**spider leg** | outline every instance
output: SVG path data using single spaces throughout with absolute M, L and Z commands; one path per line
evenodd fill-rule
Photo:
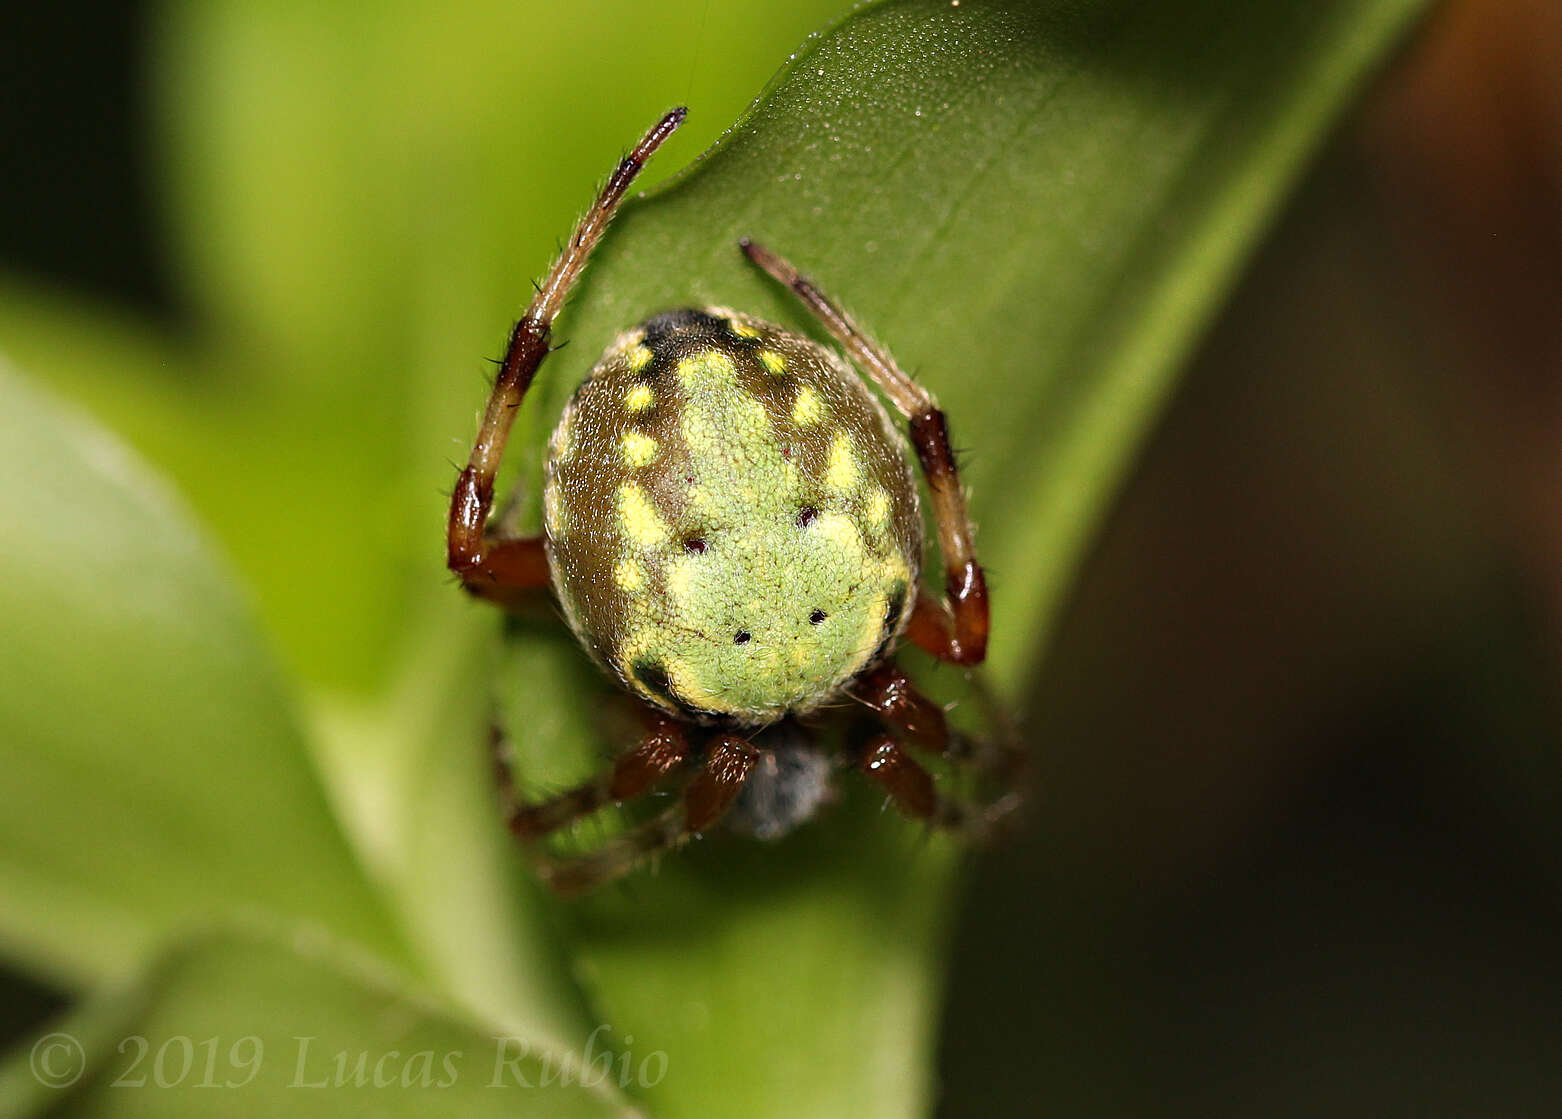
M 470 592 L 503 602 L 508 599 L 503 590 L 547 585 L 544 560 L 542 581 L 536 582 L 535 541 L 516 542 L 490 538 L 487 528 L 494 501 L 494 481 L 517 410 L 547 353 L 551 326 L 624 196 L 646 161 L 683 121 L 686 110 L 680 107 L 665 115 L 618 164 L 537 289 L 535 297 L 513 330 L 466 467 L 462 470 L 453 494 L 447 528 L 447 564 Z M 523 544 L 519 560 L 505 553 L 511 543 Z
M 685 826 L 682 806 L 675 806 L 660 813 L 645 823 L 612 839 L 596 850 L 569 858 L 556 858 L 540 855 L 532 858 L 532 866 L 539 878 L 558 895 L 565 897 L 578 896 L 624 876 L 657 853 L 675 848 L 692 836 Z
M 700 833 L 719 820 L 728 810 L 747 780 L 759 757 L 759 751 L 745 740 L 733 734 L 723 733 L 712 738 L 703 767 L 690 783 L 684 796 L 685 826 L 690 833 Z
M 945 595 L 941 601 L 918 595 L 908 624 L 907 637 L 930 654 L 956 664 L 973 665 L 985 660 L 990 618 L 985 578 L 975 554 L 973 532 L 949 439 L 946 418 L 932 395 L 903 372 L 888 351 L 868 336 L 849 315 L 785 259 L 745 237 L 739 245 L 749 259 L 792 290 L 908 420 L 910 436 L 930 492 L 945 570 Z
M 995 733 L 975 739 L 949 726 L 941 707 L 922 694 L 904 672 L 892 663 L 886 663 L 860 677 L 852 686 L 852 694 L 873 711 L 900 741 L 931 754 L 940 755 L 1008 783 L 1016 780 L 1024 764 L 1024 749 L 1003 707 L 980 686 L 980 698 Z
M 550 576 L 545 538 L 540 535 L 529 537 L 491 536 L 485 536 L 481 577 L 461 576 L 466 590 L 475 596 L 514 611 L 536 600 L 536 592 L 549 586 Z
M 984 843 L 994 839 L 1003 824 L 1020 806 L 1021 796 L 1013 789 L 986 803 L 974 803 L 937 793 L 931 774 L 887 734 L 880 734 L 869 739 L 857 759 L 857 768 L 886 792 L 899 811 L 911 819 L 925 822 L 933 827 L 954 832 L 973 843 Z
M 669 808 L 643 824 L 607 841 L 602 847 L 582 855 L 559 859 L 540 857 L 534 861 L 538 875 L 554 891 L 565 896 L 579 895 L 625 875 L 656 854 L 682 845 L 714 823 L 726 812 L 746 781 L 760 752 L 736 735 L 721 734 L 713 737 L 704 764 L 686 789 L 683 803 Z
M 898 667 L 889 662 L 867 673 L 853 685 L 853 694 L 874 712 L 891 734 L 874 736 L 857 754 L 858 768 L 882 787 L 903 814 L 962 834 L 980 843 L 991 837 L 998 825 L 1020 806 L 1019 777 L 1024 758 L 1023 750 L 1007 725 L 998 725 L 996 741 L 972 739 L 951 729 L 941 708 L 922 694 Z M 991 779 L 1002 791 L 988 802 L 974 804 L 938 794 L 931 774 L 903 748 L 907 745 L 966 766 Z
M 902 671 L 892 663 L 886 663 L 860 677 L 851 687 L 853 695 L 871 709 L 900 739 L 926 752 L 942 755 L 949 751 L 952 741 L 943 710 L 922 694 Z
M 658 711 L 643 709 L 646 732 L 639 746 L 621 756 L 610 770 L 567 791 L 540 801 L 523 802 L 516 792 L 511 768 L 501 753 L 501 742 L 495 738 L 495 761 L 509 829 L 519 838 L 529 841 L 540 839 L 606 806 L 641 796 L 681 763 L 689 752 L 682 724 Z

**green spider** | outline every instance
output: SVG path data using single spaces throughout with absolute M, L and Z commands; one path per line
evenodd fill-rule
M 645 735 L 609 771 L 577 788 L 535 803 L 511 803 L 509 827 L 524 840 L 537 840 L 605 807 L 682 778 L 681 803 L 586 854 L 564 859 L 537 858 L 540 875 L 561 894 L 585 891 L 708 829 L 725 816 L 755 835 L 778 836 L 809 817 L 827 796 L 835 767 L 848 762 L 882 787 L 906 816 L 983 836 L 1013 805 L 1013 794 L 977 809 L 936 793 L 932 776 L 903 747 L 961 758 L 966 745 L 890 658 L 902 635 L 943 661 L 972 666 L 984 660 L 989 626 L 988 600 L 942 411 L 847 314 L 780 257 L 747 239 L 739 245 L 748 258 L 795 292 L 902 415 L 927 483 L 946 572 L 944 599 L 918 593 L 924 533 L 904 436 L 847 361 L 801 335 L 722 307 L 680 309 L 656 315 L 616 339 L 576 391 L 552 436 L 545 465 L 543 536 L 505 536 L 490 523 L 496 473 L 516 411 L 549 349 L 550 327 L 635 176 L 684 118 L 682 107 L 664 116 L 618 164 L 515 326 L 469 460 L 454 489 L 448 526 L 448 565 L 470 593 L 508 608 L 551 587 L 574 634 L 597 663 L 637 700 Z M 847 759 L 832 759 L 817 749 L 801 720 L 847 699 L 872 716 L 873 726 L 852 739 Z

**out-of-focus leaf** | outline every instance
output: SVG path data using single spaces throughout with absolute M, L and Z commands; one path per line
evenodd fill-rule
M 130 321 L 105 309 L 0 280 L 0 344 L 28 372 L 90 410 L 175 483 L 254 592 L 262 622 L 283 644 L 287 661 L 310 682 L 363 683 L 400 647 L 400 618 L 390 605 L 404 599 L 409 584 L 406 548 L 408 513 L 393 435 L 353 408 L 353 396 L 323 377 L 318 385 L 291 387 L 268 382 L 258 375 L 259 356 L 242 348 L 217 352 Z M 361 563 L 362 555 L 375 555 L 381 562 Z M 377 430 L 381 442 L 365 446 Z
M 399 937 L 354 860 L 323 798 L 286 693 L 229 578 L 167 488 L 112 437 L 51 403 L 6 367 L 0 370 L 0 583 L 0 847 L 0 938 L 11 955 L 72 984 L 120 974 L 174 925 L 217 912 L 252 909 L 316 922 L 398 961 L 406 961 Z
M 494 636 L 469 617 L 465 626 L 419 626 L 429 640 L 387 701 L 370 704 L 338 702 L 323 706 L 315 723 L 329 744 L 322 754 L 340 813 L 434 983 L 476 1013 L 511 1030 L 572 1049 L 584 1043 L 594 1028 L 547 909 L 517 873 L 512 840 L 502 825 L 491 760 L 491 670 Z
M 290 1116 L 479 1116 L 628 1119 L 637 1114 L 621 1102 L 619 1071 L 600 1051 L 567 1053 L 499 1028 L 456 1017 L 448 1010 L 408 995 L 369 964 L 306 936 L 287 943 L 245 932 L 201 935 L 168 955 L 130 988 L 96 998 L 0 1063 L 0 1115 L 17 1118 L 42 1114 L 73 1117 Z M 628 1079 L 662 1072 L 661 1059 L 647 1053 L 648 1064 L 628 1067 Z

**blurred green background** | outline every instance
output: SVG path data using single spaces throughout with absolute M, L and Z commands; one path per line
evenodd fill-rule
M 942 1114 L 1541 1114 L 1562 1105 L 1562 890 L 1562 713 L 1556 692 L 1562 596 L 1562 19 L 1546 0 L 1462 0 L 1439 7 L 1335 133 L 1203 341 L 1091 549 L 1026 696 L 1037 743 L 1034 805 L 1025 836 L 979 861 L 957 918 L 937 1057 Z M 12 154 L 0 185 L 0 344 L 22 367 L 88 407 L 176 478 L 243 576 L 269 640 L 288 668 L 330 700 L 311 717 L 346 721 L 407 655 L 419 622 L 384 607 L 438 574 L 438 487 L 480 396 L 480 353 L 457 355 L 472 402 L 374 400 L 375 369 L 445 360 L 403 323 L 377 318 L 377 293 L 332 272 L 455 275 L 468 256 L 486 270 L 464 289 L 413 293 L 441 336 L 493 337 L 615 153 L 669 103 L 697 109 L 647 178 L 659 182 L 711 143 L 807 35 L 842 13 L 840 3 L 614 5 L 528 8 L 521 67 L 463 85 L 454 58 L 490 59 L 496 50 L 439 21 L 437 60 L 406 66 L 433 31 L 399 8 L 378 36 L 345 15 L 313 42 L 338 64 L 287 70 L 286 29 L 306 8 L 284 4 L 224 29 L 228 4 L 29 10 L 1 50 L 0 149 Z M 488 139 L 444 164 L 384 167 L 417 185 L 388 205 L 378 193 L 322 181 L 319 210 L 272 211 L 290 143 L 343 154 L 310 174 L 358 173 L 362 149 L 395 150 L 395 128 L 429 150 L 442 115 L 458 112 Z M 276 68 L 267 96 L 297 98 L 302 139 L 246 131 L 258 107 L 197 97 L 183 43 L 227 44 L 201 66 Z M 289 520 L 291 495 L 318 483 L 339 487 L 384 562 L 348 580 L 315 577 L 322 555 L 295 542 L 326 536 L 325 556 L 347 554 L 332 509 Z M 394 110 L 363 119 L 322 110 L 318 74 L 372 89 L 379 65 L 396 74 Z M 5 984 L 6 1036 L 23 1039 L 72 995 L 17 972 Z M 256 417 L 248 444 L 212 447 L 190 432 L 235 407 Z M 252 460 L 268 477 L 246 509 L 225 500 L 223 473 Z M 329 445 L 345 401 L 383 436 Z M 268 430 L 321 448 L 309 459 L 266 457 Z M 398 504 L 409 470 L 427 478 L 433 516 Z M 238 345 L 256 319 L 283 326 L 213 361 L 204 339 Z M 221 164 L 183 157 L 199 134 L 228 145 Z M 363 362 L 357 379 L 321 366 L 323 351 Z M 223 241 L 277 227 L 265 251 Z M 77 301 L 94 306 L 94 337 L 80 338 Z M 422 230 L 420 239 L 386 242 L 384 228 Z M 426 521 L 433 546 L 407 555 Z

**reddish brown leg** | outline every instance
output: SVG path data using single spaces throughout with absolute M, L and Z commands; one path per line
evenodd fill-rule
M 690 784 L 685 793 L 685 828 L 692 833 L 702 832 L 724 815 L 746 782 L 759 756 L 759 752 L 745 740 L 730 734 L 719 734 L 712 739 L 704 766 Z
M 520 801 L 516 793 L 510 768 L 496 750 L 496 758 L 502 794 L 506 800 L 508 826 L 515 835 L 525 840 L 537 840 L 607 806 L 637 797 L 648 791 L 687 756 L 688 748 L 682 724 L 661 713 L 645 708 L 643 715 L 646 725 L 645 736 L 637 747 L 619 758 L 611 770 L 570 790 L 544 800 L 528 803 Z
M 598 849 L 572 858 L 554 859 L 543 856 L 534 858 L 533 865 L 538 877 L 554 892 L 565 897 L 577 896 L 624 876 L 657 853 L 675 848 L 692 837 L 684 824 L 682 806 L 676 806 L 663 811 L 646 823 L 612 839 Z
M 556 892 L 568 896 L 583 893 L 625 875 L 655 854 L 678 847 L 714 823 L 726 812 L 746 781 L 758 757 L 758 751 L 738 737 L 724 734 L 713 737 L 705 763 L 686 790 L 683 804 L 664 811 L 646 823 L 612 839 L 598 849 L 573 858 L 537 860 L 538 875 Z
M 949 749 L 950 736 L 943 710 L 920 693 L 906 675 L 895 664 L 885 664 L 858 679 L 852 687 L 853 694 L 875 712 L 904 742 L 930 753 L 943 754 Z
M 910 639 L 936 657 L 959 664 L 973 665 L 984 661 L 989 629 L 989 608 L 984 575 L 975 555 L 972 528 L 949 439 L 946 419 L 932 395 L 902 371 L 887 350 L 867 336 L 850 316 L 797 271 L 787 260 L 746 238 L 739 243 L 746 256 L 780 282 L 791 288 L 909 421 L 911 439 L 929 487 L 946 574 L 944 600 L 933 600 L 919 594 L 909 628 Z
M 488 524 L 493 505 L 495 478 L 515 416 L 537 371 L 546 356 L 552 324 L 626 192 L 646 161 L 683 121 L 686 110 L 680 107 L 664 116 L 619 163 L 538 288 L 534 299 L 514 328 L 470 456 L 453 493 L 447 529 L 447 564 L 469 590 L 482 596 L 506 602 L 507 577 L 535 575 L 530 563 L 509 564 L 504 553 L 510 542 L 488 536 Z
M 484 566 L 487 576 L 476 579 L 464 579 L 465 588 L 474 595 L 510 609 L 517 609 L 533 599 L 536 592 L 548 587 L 550 580 L 545 540 L 543 536 L 502 538 L 491 536 L 485 540 Z
M 949 728 L 942 709 L 923 695 L 898 667 L 887 663 L 858 679 L 852 693 L 875 712 L 898 742 L 970 766 L 1006 790 L 997 799 L 975 808 L 935 794 L 932 776 L 888 737 L 875 738 L 862 755 L 861 769 L 885 788 L 900 809 L 911 817 L 965 832 L 977 839 L 986 838 L 998 821 L 1009 815 L 1021 803 L 1019 794 L 1010 790 L 1018 778 L 1023 756 L 1019 743 L 1000 725 L 998 742 L 974 742 Z
M 1019 796 L 1011 792 L 988 804 L 974 806 L 936 792 L 931 774 L 888 735 L 880 735 L 870 740 L 860 756 L 858 767 L 865 775 L 883 788 L 899 811 L 913 820 L 925 821 L 932 826 L 957 832 L 969 840 L 981 842 L 991 839 L 1001 823 L 1019 806 Z

